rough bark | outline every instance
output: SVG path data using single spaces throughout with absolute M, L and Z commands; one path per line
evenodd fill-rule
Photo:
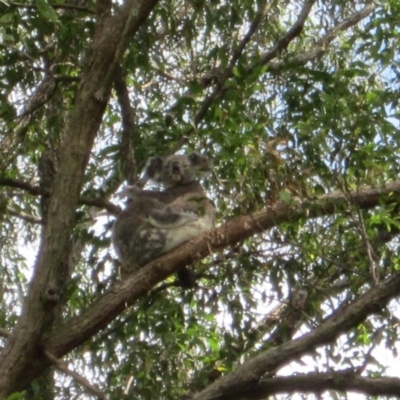
M 352 391 L 371 396 L 398 396 L 400 392 L 400 379 L 395 377 L 379 378 L 370 378 L 358 376 L 354 369 L 338 371 L 333 373 L 319 373 L 299 374 L 289 377 L 277 377 L 268 379 L 264 379 L 258 384 L 231 395 L 223 396 L 223 400 L 263 400 L 272 395 L 276 395 L 280 393 L 291 393 L 302 392 L 319 393 L 330 390 L 341 391 Z
M 5 398 L 10 394 L 25 387 L 28 382 L 42 371 L 48 365 L 48 361 L 42 361 L 40 370 L 31 367 L 41 352 L 43 335 L 51 330 L 62 295 L 63 285 L 67 277 L 67 260 L 70 247 L 70 239 L 75 220 L 75 211 L 86 167 L 95 136 L 99 128 L 108 99 L 115 69 L 117 68 L 130 39 L 156 4 L 156 0 L 142 1 L 127 0 L 115 15 L 111 17 L 104 9 L 99 18 L 94 38 L 83 63 L 81 83 L 76 98 L 75 107 L 71 113 L 61 146 L 59 167 L 54 182 L 53 194 L 50 199 L 46 225 L 43 230 L 41 244 L 35 266 L 35 270 L 18 324 L 7 342 L 0 361 L 0 398 Z

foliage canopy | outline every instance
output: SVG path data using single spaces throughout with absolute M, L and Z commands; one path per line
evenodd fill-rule
M 3 300 L 0 306 L 0 399 L 81 399 L 94 397 L 116 399 L 257 399 L 325 394 L 334 398 L 345 398 L 354 391 L 370 396 L 400 396 L 400 379 L 393 377 L 392 360 L 398 355 L 400 278 L 399 241 L 400 182 L 399 177 L 399 2 L 338 1 L 188 0 L 63 1 L 9 2 L 0 0 L 0 242 L 0 289 Z M 115 195 L 123 183 L 136 184 L 148 157 L 197 150 L 209 154 L 214 167 L 204 183 L 218 210 L 218 229 L 171 252 L 122 282 L 117 274 L 118 264 L 110 243 L 111 223 L 124 205 Z M 197 286 L 187 291 L 179 287 L 171 274 L 189 262 L 198 275 Z

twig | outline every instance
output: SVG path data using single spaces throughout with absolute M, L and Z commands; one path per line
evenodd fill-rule
M 353 207 L 354 203 L 351 198 L 351 192 L 347 180 L 346 175 L 343 175 L 344 193 L 350 206 L 349 211 L 351 218 L 360 234 L 362 241 L 364 247 L 367 255 L 371 272 L 372 278 L 376 285 L 379 281 L 378 270 L 377 265 L 378 257 L 375 252 L 371 244 L 367 234 L 363 216 L 359 207 L 356 207 L 356 215 L 354 212 Z M 357 187 L 357 191 L 360 189 Z
M 205 98 L 200 108 L 196 114 L 193 121 L 195 126 L 203 119 L 208 109 L 211 105 L 218 97 L 223 91 L 224 85 L 228 78 L 232 76 L 234 67 L 239 58 L 243 52 L 244 48 L 249 42 L 251 38 L 254 34 L 263 18 L 272 5 L 265 1 L 252 23 L 248 31 L 242 40 L 237 48 L 233 53 L 230 61 L 226 69 L 219 80 L 217 82 L 216 86 L 213 91 L 209 96 Z
M 277 43 L 274 47 L 262 56 L 260 60 L 259 65 L 265 65 L 273 59 L 280 53 L 287 48 L 294 39 L 299 36 L 303 29 L 306 20 L 310 12 L 312 7 L 317 0 L 309 0 L 305 2 L 297 20 L 293 25 L 286 33 Z
M 371 4 L 360 11 L 353 14 L 332 28 L 328 30 L 327 34 L 318 40 L 313 45 L 313 49 L 302 54 L 296 57 L 292 57 L 284 61 L 273 61 L 268 64 L 268 72 L 276 72 L 282 69 L 285 65 L 290 64 L 303 65 L 324 53 L 327 49 L 327 45 L 329 44 L 337 37 L 338 33 L 343 31 L 355 25 L 363 19 L 370 15 L 376 8 L 376 4 Z M 250 67 L 247 72 L 250 73 L 255 68 L 259 66 L 259 62 Z M 267 55 L 263 56 L 267 58 Z
M 67 364 L 54 356 L 47 351 L 44 351 L 46 356 L 52 363 L 56 368 L 72 378 L 83 386 L 89 394 L 95 396 L 101 400 L 107 400 L 106 395 L 95 386 L 90 383 L 86 378 L 75 372 L 69 369 Z
M 28 183 L 23 181 L 0 177 L 0 186 L 5 186 L 22 189 L 32 195 L 38 196 L 39 195 L 48 196 L 51 194 L 37 186 L 34 186 Z M 117 215 L 121 212 L 121 208 L 109 201 L 102 198 L 95 198 L 81 197 L 79 200 L 79 204 L 83 205 L 92 206 L 105 209 L 112 215 Z
M 57 83 L 62 82 L 62 83 L 69 82 L 80 82 L 81 80 L 82 79 L 78 76 L 68 76 L 54 75 L 54 79 Z
M 101 198 L 94 198 L 82 197 L 78 200 L 78 204 L 83 205 L 91 206 L 104 209 L 110 214 L 113 215 L 117 215 L 121 212 L 121 208 L 113 203 L 105 199 Z
M 155 71 L 160 75 L 169 80 L 179 82 L 184 82 L 185 80 L 181 78 L 176 77 L 169 73 L 158 68 L 154 66 L 151 66 L 151 69 Z
M 35 217 L 27 214 L 24 214 L 18 213 L 9 209 L 7 209 L 6 213 L 15 217 L 23 220 L 30 223 L 41 224 L 43 224 L 43 220 L 40 218 Z
M 89 8 L 71 4 L 51 4 L 49 5 L 55 9 L 64 9 L 75 10 L 85 12 L 92 14 L 94 14 L 94 11 Z M 8 4 L 13 7 L 29 9 L 36 9 L 38 5 L 28 5 L 20 3 L 12 2 Z

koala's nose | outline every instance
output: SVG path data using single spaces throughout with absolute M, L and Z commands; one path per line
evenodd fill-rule
M 175 173 L 179 173 L 180 171 L 180 163 L 176 161 L 172 163 L 172 172 Z

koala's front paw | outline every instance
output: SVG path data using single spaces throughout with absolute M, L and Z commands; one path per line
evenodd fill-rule
M 178 214 L 182 215 L 180 216 L 186 219 L 186 223 L 192 222 L 197 220 L 198 218 L 198 214 L 192 211 L 184 211 L 184 210 Z
M 127 197 L 133 199 L 136 195 L 142 191 L 143 190 L 135 186 L 127 186 L 122 189 L 122 190 L 118 195 L 119 198 L 121 199 Z

